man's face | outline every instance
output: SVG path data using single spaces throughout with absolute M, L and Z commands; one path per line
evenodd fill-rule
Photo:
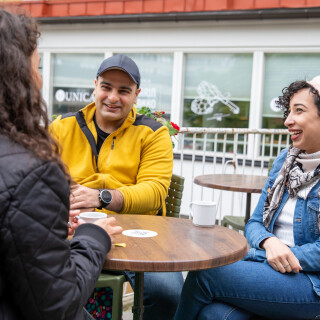
M 98 126 L 103 130 L 110 133 L 120 127 L 137 101 L 138 93 L 139 95 L 141 89 L 138 89 L 136 84 L 127 73 L 120 70 L 110 70 L 101 74 L 95 81 L 95 90 L 94 90 L 96 110 L 96 118 Z

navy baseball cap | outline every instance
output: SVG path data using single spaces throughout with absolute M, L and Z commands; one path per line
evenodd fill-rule
M 98 70 L 97 74 L 97 78 L 104 72 L 108 70 L 111 70 L 116 69 L 121 70 L 127 73 L 137 85 L 138 89 L 140 86 L 140 73 L 138 67 L 134 61 L 126 55 L 118 54 L 104 60 L 101 64 Z

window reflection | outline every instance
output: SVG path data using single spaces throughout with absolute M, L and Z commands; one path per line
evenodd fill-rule
M 283 112 L 277 108 L 276 109 L 275 101 L 282 93 L 282 89 L 291 83 L 297 80 L 310 80 L 315 76 L 319 75 L 320 65 L 320 53 L 273 53 L 265 55 L 264 93 L 263 102 L 263 115 L 262 128 L 285 128 L 282 119 Z
M 96 74 L 99 67 L 104 58 L 104 54 L 53 54 L 53 75 L 52 73 L 53 81 L 52 94 L 53 114 L 55 115 L 70 112 L 74 112 L 84 107 L 93 101 L 94 79 L 96 78 Z
M 188 127 L 215 127 L 228 128 L 232 127 L 243 128 L 247 128 L 249 121 L 249 112 L 252 69 L 252 54 L 187 54 L 185 61 L 185 77 L 184 98 L 183 121 L 183 126 Z
M 141 91 L 138 98 L 137 107 L 147 106 L 153 111 L 158 110 L 166 111 L 167 117 L 171 112 L 172 80 L 173 68 L 173 54 L 144 53 L 124 53 L 135 61 L 139 68 L 141 76 Z

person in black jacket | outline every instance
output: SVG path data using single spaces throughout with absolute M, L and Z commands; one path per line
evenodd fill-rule
M 40 60 L 36 45 L 39 34 L 35 20 L 24 15 L 17 15 L 0 8 L 0 67 L 1 71 L 0 84 L 0 262 L 0 319 L 52 319 L 56 320 L 67 319 L 91 319 L 83 307 L 92 291 L 100 273 L 105 257 L 111 246 L 111 237 L 121 232 L 122 228 L 115 225 L 115 219 L 102 219 L 94 224 L 78 224 L 71 241 L 67 240 L 68 232 L 70 179 L 58 154 L 58 147 L 47 132 L 48 120 L 45 105 L 40 93 L 42 82 L 39 70 Z

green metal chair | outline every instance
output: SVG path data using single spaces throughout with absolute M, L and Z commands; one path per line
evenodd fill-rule
M 222 226 L 227 227 L 227 226 L 231 226 L 234 229 L 244 231 L 245 225 L 244 217 L 240 216 L 231 216 L 227 215 L 229 216 L 224 216 L 223 220 L 222 221 Z
M 182 177 L 178 175 L 173 174 L 171 180 L 166 201 L 166 215 L 170 217 L 175 217 L 179 218 L 181 204 L 184 186 L 184 177 Z
M 123 288 L 123 284 L 125 280 L 126 280 L 124 275 L 118 275 L 102 271 L 102 272 L 99 277 L 95 286 L 95 288 L 102 288 L 111 287 L 113 291 L 112 306 L 112 320 L 121 320 L 122 314 L 122 304 Z
M 106 271 L 102 271 L 97 282 L 95 286 L 96 288 L 111 287 L 113 291 L 112 310 L 112 320 L 120 320 L 122 315 L 122 307 L 123 285 L 124 281 L 126 281 L 125 276 L 113 274 Z M 175 217 L 179 217 L 182 196 L 184 185 L 184 178 L 180 176 L 173 174 L 171 180 L 166 201 L 166 206 L 167 216 Z
M 225 215 L 222 221 L 222 226 L 226 227 L 230 226 L 234 229 L 238 230 L 239 231 L 244 231 L 245 227 L 245 222 L 244 217 L 240 216 L 233 216 L 227 215 L 226 217 Z M 275 158 L 270 158 L 268 164 L 268 175 L 270 171 L 274 162 Z

